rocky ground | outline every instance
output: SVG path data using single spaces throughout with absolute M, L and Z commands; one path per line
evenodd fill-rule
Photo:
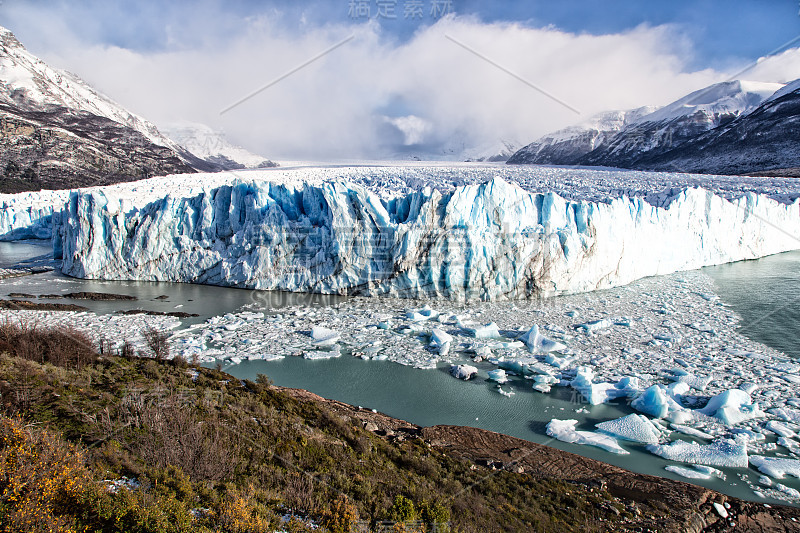
M 456 426 L 421 427 L 377 412 L 326 399 L 305 390 L 279 388 L 302 402 L 318 402 L 343 415 L 360 420 L 364 428 L 389 441 L 400 441 L 410 438 L 422 438 L 428 445 L 456 458 L 472 461 L 475 469 L 484 469 L 488 475 L 497 470 L 506 470 L 540 479 L 547 478 L 562 480 L 590 490 L 606 490 L 633 515 L 626 525 L 633 531 L 715 532 L 722 531 L 772 532 L 800 531 L 800 509 L 782 506 L 772 506 L 740 500 L 712 490 L 682 482 L 635 473 L 588 458 L 502 434 L 476 428 Z M 730 515 L 724 520 L 715 508 L 714 503 L 722 505 Z

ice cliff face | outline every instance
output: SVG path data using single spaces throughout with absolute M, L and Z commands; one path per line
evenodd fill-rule
M 193 282 L 250 288 L 324 293 L 493 300 L 594 290 L 624 284 L 638 278 L 767 255 L 800 247 L 800 242 L 793 236 L 800 225 L 800 203 L 784 204 L 752 192 L 731 202 L 702 189 L 684 189 L 665 207 L 656 207 L 641 199 L 623 197 L 604 203 L 566 200 L 554 193 L 530 193 L 497 177 L 481 185 L 469 185 L 442 192 L 430 188 L 385 200 L 361 186 L 335 181 L 317 184 L 301 183 L 239 182 L 152 201 L 100 189 L 71 193 L 66 209 L 55 217 L 54 249 L 63 256 L 63 273 L 82 278 Z
M 7 194 L 0 194 L 0 241 L 11 241 L 23 239 L 50 239 L 52 235 L 52 220 L 54 212 L 58 212 L 69 197 L 69 191 L 52 191 L 45 190 L 11 195 Z

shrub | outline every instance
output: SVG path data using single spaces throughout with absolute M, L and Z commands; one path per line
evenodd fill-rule
M 345 495 L 340 495 L 329 509 L 325 511 L 321 525 L 332 533 L 350 533 L 356 525 L 358 520 L 358 514 L 356 508 L 350 503 Z
M 73 511 L 80 505 L 84 493 L 92 486 L 92 478 L 84 463 L 82 454 L 75 448 L 49 432 L 33 430 L 25 426 L 21 419 L 2 416 L 0 420 L 0 531 L 6 532 L 49 531 L 71 532 L 78 531 Z
M 39 328 L 35 326 L 19 326 L 7 320 L 0 325 L 0 353 L 5 353 L 42 364 L 49 363 L 58 366 L 79 369 L 88 364 L 96 362 L 99 356 L 92 341 L 85 333 L 69 328 L 62 327 L 56 328 Z
M 169 353 L 170 351 L 168 341 L 169 335 L 165 332 L 161 331 L 154 327 L 149 326 L 142 331 L 142 335 L 145 340 L 147 345 L 151 352 L 153 357 L 157 360 L 165 360 L 169 358 Z

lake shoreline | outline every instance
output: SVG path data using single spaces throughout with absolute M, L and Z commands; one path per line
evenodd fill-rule
M 726 530 L 728 525 L 715 509 L 714 502 L 724 506 L 740 531 L 800 530 L 800 508 L 751 502 L 689 483 L 633 472 L 593 459 L 515 437 L 487 430 L 465 426 L 440 425 L 424 427 L 371 410 L 324 398 L 307 390 L 273 386 L 277 390 L 283 392 L 302 402 L 320 403 L 344 417 L 358 420 L 365 429 L 390 442 L 408 439 L 420 439 L 430 446 L 455 458 L 469 460 L 477 468 L 487 469 L 487 473 L 496 470 L 505 470 L 542 479 L 556 479 L 606 491 L 628 505 L 638 509 L 645 518 L 649 507 L 663 511 L 667 504 L 682 531 Z M 669 524 L 652 524 L 661 530 Z

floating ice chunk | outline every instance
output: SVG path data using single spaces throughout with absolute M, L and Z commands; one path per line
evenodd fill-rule
M 701 472 L 694 469 L 675 465 L 669 465 L 665 466 L 665 470 L 672 472 L 688 479 L 694 479 L 709 480 L 714 478 L 715 476 L 705 472 Z
M 667 393 L 674 399 L 679 403 L 682 396 L 690 391 L 690 386 L 686 383 L 680 382 L 675 383 L 667 385 Z
M 695 322 L 690 325 L 690 327 L 700 332 L 713 334 L 717 334 L 715 328 L 706 323 L 702 322 Z
M 687 435 L 705 439 L 711 440 L 715 437 L 708 433 L 702 431 L 698 429 L 683 425 L 674 423 L 670 426 L 677 431 L 683 433 Z
M 488 358 L 492 356 L 492 349 L 488 346 L 484 345 L 472 349 L 478 358 L 484 359 Z
M 720 439 L 706 445 L 678 440 L 663 445 L 659 444 L 652 444 L 647 446 L 647 450 L 656 455 L 675 461 L 713 466 L 746 468 L 748 464 L 747 446 L 730 439 Z
M 765 436 L 761 433 L 758 433 L 746 428 L 733 428 L 728 430 L 732 435 L 734 440 L 741 443 L 748 444 L 754 444 L 765 440 Z
M 553 385 L 557 384 L 560 380 L 555 377 L 550 375 L 542 374 L 533 377 L 533 383 L 532 388 L 539 392 L 545 393 L 549 393 Z
M 468 334 L 478 339 L 496 339 L 501 338 L 498 326 L 493 322 L 477 328 L 473 328 L 469 327 L 465 328 Z
M 769 412 L 777 416 L 787 422 L 800 423 L 800 410 L 788 408 L 778 408 L 774 409 L 770 409 Z
M 706 406 L 698 411 L 703 414 L 715 417 L 719 419 L 727 425 L 735 425 L 744 421 L 765 416 L 762 410 L 761 411 L 757 402 L 753 402 L 749 394 L 740 389 L 730 389 L 711 398 Z
M 658 426 L 645 416 L 638 414 L 631 414 L 620 418 L 603 422 L 596 424 L 596 427 L 602 432 L 621 439 L 648 444 L 655 444 L 659 442 L 662 436 L 662 428 Z
M 605 382 L 603 383 L 593 383 L 594 373 L 590 367 L 580 366 L 577 371 L 576 377 L 569 384 L 575 389 L 592 405 L 598 405 L 607 401 L 624 395 L 625 393 L 616 388 L 615 384 Z
M 505 370 L 501 369 L 497 369 L 488 372 L 488 378 L 491 380 L 501 384 L 507 382 L 508 378 Z
M 563 369 L 571 367 L 575 360 L 575 358 L 570 356 L 566 357 L 559 357 L 553 354 L 554 353 L 549 353 L 545 358 L 545 362 L 559 369 Z
M 685 373 L 681 375 L 675 375 L 672 379 L 678 383 L 683 383 L 696 390 L 700 391 L 704 391 L 708 385 L 713 380 L 713 376 L 697 376 L 689 373 Z
M 538 325 L 533 325 L 529 330 L 518 337 L 518 340 L 522 341 L 527 346 L 529 351 L 533 353 L 546 353 L 563 350 L 567 347 L 559 342 L 546 338 L 539 333 Z
M 303 353 L 303 358 L 309 360 L 321 360 L 328 359 L 337 358 L 341 356 L 341 352 L 338 346 L 334 346 L 329 349 L 311 351 L 307 351 Z
M 448 355 L 453 338 L 453 337 L 444 331 L 437 328 L 432 331 L 431 336 L 430 346 L 438 349 L 438 353 L 443 356 Z
M 754 465 L 761 472 L 773 478 L 780 479 L 788 475 L 793 477 L 800 478 L 800 460 L 796 459 L 792 459 L 775 457 L 768 457 L 756 455 L 750 457 L 750 463 Z
M 575 328 L 584 330 L 585 333 L 590 334 L 594 333 L 601 330 L 611 327 L 613 324 L 611 320 L 605 319 L 594 321 L 582 324 L 576 325 Z
M 452 376 L 463 380 L 467 380 L 471 379 L 477 375 L 478 370 L 476 367 L 469 365 L 451 365 L 449 372 Z
M 766 423 L 765 428 L 780 436 L 790 438 L 796 436 L 796 433 L 787 425 L 778 421 L 771 420 Z
M 694 465 L 693 468 L 698 471 L 704 473 L 708 474 L 721 479 L 726 479 L 726 475 L 722 471 L 712 467 L 704 465 Z
M 618 454 L 628 454 L 629 452 L 620 447 L 616 439 L 610 436 L 588 431 L 575 431 L 577 420 L 563 420 L 553 419 L 548 423 L 546 431 L 548 435 L 564 442 L 585 445 L 595 446 L 610 452 Z
M 621 379 L 616 383 L 615 388 L 619 390 L 627 396 L 630 397 L 640 392 L 639 378 L 635 376 L 626 376 Z
M 490 345 L 490 349 L 499 350 L 513 350 L 518 349 L 524 347 L 523 343 L 519 341 L 514 341 L 510 342 L 495 342 Z
M 669 413 L 666 418 L 669 421 L 674 424 L 686 424 L 691 422 L 695 419 L 695 415 L 692 411 L 687 409 L 675 411 Z
M 757 384 L 748 382 L 749 383 L 744 383 L 740 384 L 739 389 L 743 390 L 744 391 L 748 394 L 752 395 L 759 387 Z
M 341 337 L 339 333 L 320 326 L 312 326 L 311 336 L 313 340 L 313 344 L 320 347 L 331 346 L 337 343 Z
M 427 304 L 423 308 L 416 310 L 410 310 L 406 312 L 406 318 L 413 321 L 418 322 L 426 321 L 437 318 L 439 313 L 430 308 Z
M 614 320 L 614 325 L 617 325 L 626 327 L 630 327 L 631 325 L 631 319 L 628 317 L 620 317 Z
M 513 391 L 506 391 L 502 389 L 502 388 L 498 386 L 497 391 L 502 395 L 508 397 L 515 395 L 515 392 Z
M 800 491 L 782 484 L 780 483 L 776 483 L 775 488 L 783 493 L 790 499 L 795 500 L 800 499 Z
M 633 401 L 631 406 L 638 411 L 652 416 L 656 418 L 663 418 L 673 412 L 679 411 L 684 409 L 675 399 L 668 395 L 664 387 L 660 385 L 652 385 Z
M 800 455 L 800 444 L 796 441 L 785 437 L 781 437 L 777 440 L 777 444 L 787 449 L 791 452 L 796 455 Z

